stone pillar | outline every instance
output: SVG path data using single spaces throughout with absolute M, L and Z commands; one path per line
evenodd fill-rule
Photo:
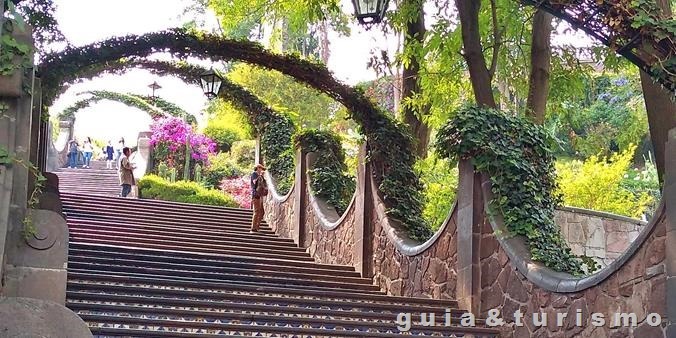
M 293 208 L 295 210 L 293 222 L 293 238 L 297 245 L 302 248 L 305 247 L 305 228 L 306 220 L 307 198 L 307 161 L 306 157 L 307 153 L 301 148 L 296 151 L 297 160 L 296 158 L 295 183 L 296 187 L 294 190 L 295 195 Z
M 457 300 L 461 309 L 471 312 L 478 317 L 480 308 L 480 238 L 481 234 L 480 223 L 482 210 L 481 205 L 480 182 L 477 175 L 475 175 L 473 166 L 469 160 L 460 160 L 459 165 L 459 180 L 457 200 L 458 215 L 457 224 L 457 272 L 458 276 L 457 285 Z
M 669 133 L 668 141 L 666 145 L 665 168 L 665 176 L 663 194 L 663 198 L 666 208 L 666 272 L 667 280 L 666 284 L 667 290 L 667 315 L 668 319 L 666 333 L 667 338 L 676 338 L 676 129 L 672 129 Z
M 259 164 L 263 164 L 263 157 L 261 153 L 261 143 L 260 136 L 258 136 L 256 137 L 255 148 L 255 161 L 254 165 Z
M 373 226 L 372 222 L 373 202 L 373 197 L 371 189 L 371 182 L 372 176 L 370 164 L 366 162 L 367 145 L 361 145 L 358 158 L 355 207 L 354 246 L 354 264 L 356 271 L 360 273 L 364 278 L 371 278 L 373 274 L 373 270 L 372 266 L 373 262 Z

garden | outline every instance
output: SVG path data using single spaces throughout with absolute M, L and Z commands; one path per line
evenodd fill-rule
M 308 172 L 313 193 L 344 213 L 354 193 L 358 149 L 366 144 L 374 180 L 390 217 L 400 220 L 411 239 L 424 242 L 442 225 L 455 201 L 459 160 L 471 159 L 477 170 L 490 174 L 496 197 L 493 204 L 502 210 L 513 232 L 527 237 L 533 257 L 558 270 L 580 273 L 580 260 L 572 255 L 553 224 L 553 211 L 564 205 L 647 219 L 653 216 L 660 198 L 664 132 L 654 121 L 661 113 L 654 103 L 673 85 L 673 26 L 658 19 L 660 7 L 623 0 L 615 4 L 631 15 L 614 17 L 610 22 L 620 28 L 612 43 L 587 42 L 584 48 L 560 41 L 573 35 L 568 24 L 546 12 L 515 1 L 497 0 L 483 3 L 467 0 L 456 0 L 457 12 L 447 11 L 448 1 L 435 2 L 431 11 L 422 1 L 405 1 L 387 14 L 387 20 L 373 24 L 371 33 L 380 38 L 398 37 L 396 50 L 372 44 L 363 70 L 372 73 L 372 79 L 347 86 L 329 68 L 332 53 L 346 52 L 332 47 L 332 41 L 354 36 L 346 14 L 336 1 L 303 2 L 229 1 L 192 1 L 184 12 L 199 16 L 209 9 L 220 23 L 217 32 L 207 32 L 197 20 L 167 31 L 119 37 L 46 55 L 41 62 L 52 71 L 42 74 L 44 103 L 49 106 L 69 83 L 130 67 L 139 67 L 160 75 L 173 75 L 192 85 L 205 68 L 187 61 L 191 57 L 211 59 L 221 77 L 221 91 L 202 109 L 208 118 L 201 124 L 165 100 L 152 125 L 153 173 L 139 182 L 142 197 L 244 208 L 250 207 L 248 176 L 254 163 L 254 138 L 260 141 L 260 153 L 281 196 L 293 189 L 296 151 L 300 148 L 319 154 Z M 655 54 L 643 61 L 619 58 L 616 43 L 634 41 L 639 36 L 646 40 Z M 166 62 L 146 59 L 159 49 L 181 59 Z M 115 98 L 140 108 L 136 93 Z M 641 77 L 638 66 L 658 84 Z M 111 94 L 90 93 L 110 100 Z

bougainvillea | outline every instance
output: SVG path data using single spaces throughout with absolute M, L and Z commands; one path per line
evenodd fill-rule
M 202 163 L 208 166 L 208 159 L 209 155 L 214 154 L 217 146 L 213 141 L 204 135 L 193 132 L 193 127 L 181 119 L 174 117 L 167 117 L 156 119 L 151 126 L 152 133 L 150 142 L 155 151 L 154 155 L 157 162 L 166 162 L 169 167 L 179 167 L 184 165 L 185 157 L 186 141 L 190 139 L 191 151 L 191 158 L 193 163 Z
M 220 186 L 221 190 L 227 194 L 232 196 L 241 208 L 245 208 L 247 209 L 251 208 L 251 187 L 249 181 L 246 177 L 234 177 L 232 178 L 223 179 Z

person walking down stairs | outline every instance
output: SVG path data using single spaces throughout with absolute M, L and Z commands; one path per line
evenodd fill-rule
M 86 138 L 88 139 L 84 141 L 83 148 L 83 153 L 84 161 L 83 168 L 90 168 L 91 160 L 91 159 L 93 155 L 93 147 L 91 143 L 91 138 Z
M 109 141 L 108 144 L 105 149 L 106 159 L 106 169 L 112 169 L 112 165 L 114 153 L 114 148 L 112 145 L 112 141 Z
M 69 168 L 73 168 L 73 169 L 77 167 L 78 151 L 78 145 L 77 141 L 74 139 L 70 141 L 69 146 L 68 158 L 69 162 Z
M 259 228 L 264 216 L 263 197 L 267 195 L 267 183 L 265 182 L 264 175 L 265 167 L 261 164 L 255 165 L 254 171 L 251 175 L 252 197 L 252 203 L 254 211 L 253 215 L 252 220 L 251 232 L 258 232 Z
M 130 154 L 130 148 L 124 147 L 122 151 L 123 155 L 120 159 L 119 173 L 120 179 L 121 192 L 120 196 L 126 198 L 131 191 L 131 186 L 134 185 L 133 169 L 135 169 L 131 163 L 129 158 Z

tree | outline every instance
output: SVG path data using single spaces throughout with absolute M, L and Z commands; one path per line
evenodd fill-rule
M 662 89 L 660 85 L 655 83 L 649 75 L 641 70 L 641 81 L 643 89 L 646 108 L 649 124 L 651 138 L 654 148 L 658 173 L 660 182 L 663 182 L 665 170 L 666 143 L 668 139 L 668 134 L 671 129 L 676 128 L 676 103 L 673 102 L 674 94 Z M 668 0 L 656 0 L 661 11 L 661 15 L 664 20 L 673 20 L 671 7 Z
M 549 92 L 550 62 L 552 52 L 551 47 L 552 15 L 539 8 L 535 14 L 533 21 L 531 53 L 531 69 L 529 83 L 529 89 L 526 113 L 535 123 L 540 124 L 544 123 L 547 101 Z

